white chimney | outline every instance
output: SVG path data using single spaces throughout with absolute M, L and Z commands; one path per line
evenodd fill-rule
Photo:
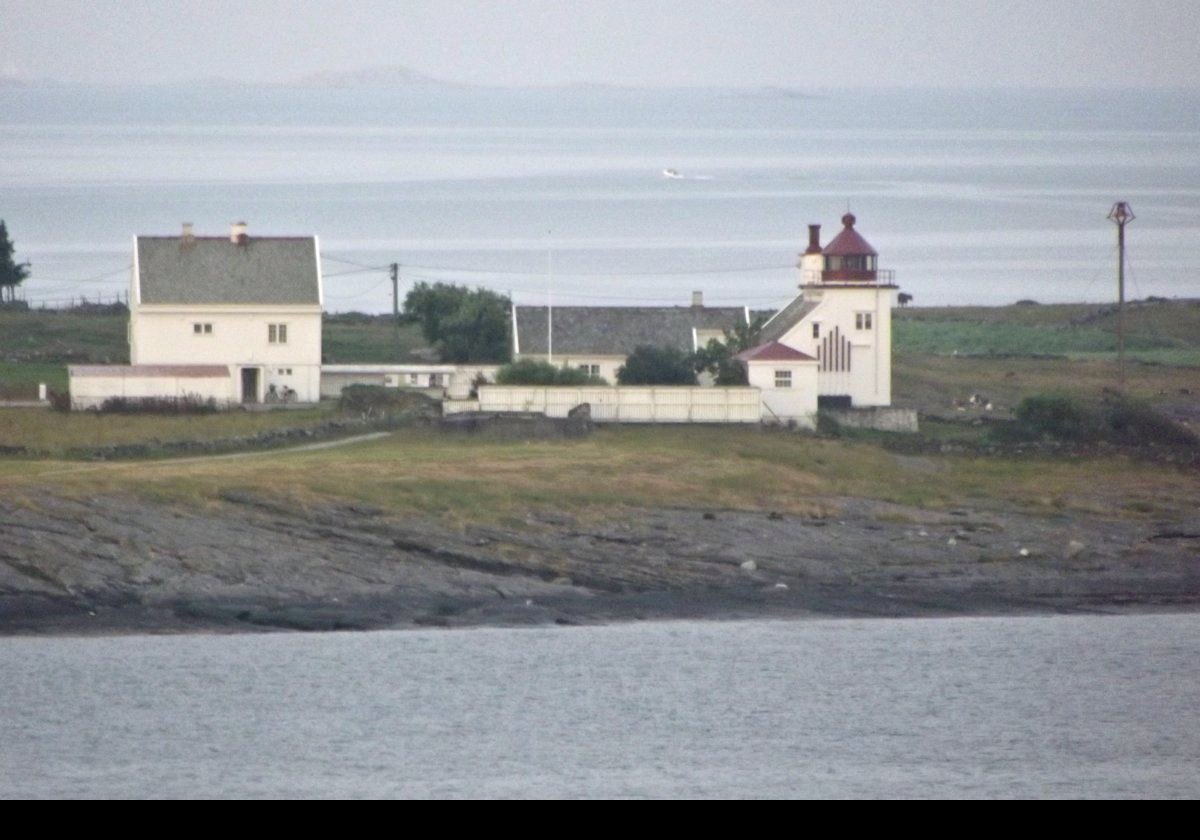
M 692 307 L 697 308 L 703 308 L 703 291 L 697 290 L 692 292 Z
M 182 225 L 182 230 L 181 239 L 184 244 L 193 244 L 195 240 L 193 223 L 189 222 L 184 222 Z
M 247 224 L 244 221 L 232 223 L 230 229 L 230 241 L 235 244 L 244 244 L 247 238 Z

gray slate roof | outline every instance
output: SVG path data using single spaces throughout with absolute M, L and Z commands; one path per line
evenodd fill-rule
M 140 237 L 136 240 L 141 302 L 150 304 L 320 304 L 317 256 L 315 237 L 250 237 L 245 244 L 233 244 L 228 237 L 196 237 L 190 244 L 177 237 Z
M 760 332 L 757 340 L 761 344 L 766 344 L 780 340 L 787 332 L 817 307 L 817 302 L 805 302 L 802 297 L 797 297 L 770 319 Z
M 557 307 L 553 308 L 553 349 L 555 353 L 610 355 L 627 355 L 640 345 L 671 346 L 689 354 L 693 349 L 692 329 L 731 329 L 745 321 L 745 310 L 739 307 Z M 516 317 L 520 354 L 547 354 L 547 307 L 516 306 Z

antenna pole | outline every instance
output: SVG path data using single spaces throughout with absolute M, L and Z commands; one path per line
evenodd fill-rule
M 553 284 L 553 270 L 552 249 L 548 242 L 547 256 L 547 331 L 548 364 L 553 365 L 553 302 L 552 298 Z M 548 230 L 548 239 L 551 234 Z
M 1117 323 L 1119 388 L 1124 392 L 1125 386 L 1125 328 L 1124 315 L 1125 293 L 1125 226 L 1136 218 L 1128 202 L 1116 202 L 1113 206 L 1108 218 L 1116 224 L 1118 229 L 1118 316 Z
M 399 361 L 401 344 L 400 331 L 400 315 L 398 295 L 399 279 L 399 264 L 395 262 L 390 264 L 390 276 L 392 284 L 393 298 L 393 319 L 395 347 L 397 361 Z

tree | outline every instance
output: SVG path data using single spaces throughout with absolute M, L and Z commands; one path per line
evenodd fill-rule
M 627 358 L 625 364 L 617 371 L 617 382 L 622 385 L 697 385 L 697 380 L 692 357 L 674 348 L 666 347 L 638 346 Z
M 420 323 L 424 339 L 438 349 L 441 360 L 456 363 L 504 363 L 510 359 L 509 323 L 511 302 L 507 297 L 483 289 L 471 290 L 463 286 L 439 283 L 431 285 L 423 282 L 413 287 L 406 296 L 404 306 L 405 315 Z
M 9 239 L 7 230 L 4 221 L 0 219 L 0 304 L 6 300 L 10 302 L 15 301 L 16 288 L 28 277 L 30 265 L 28 262 L 22 263 L 16 263 L 13 256 L 14 252 L 14 244 Z
M 747 371 L 744 365 L 733 358 L 737 354 L 757 345 L 762 327 L 767 319 L 763 316 L 758 316 L 749 323 L 740 323 L 732 330 L 726 328 L 723 342 L 712 338 L 706 347 L 700 349 L 693 357 L 693 365 L 696 373 L 709 372 L 714 378 L 714 383 L 718 386 L 741 386 L 748 385 Z
M 897 298 L 898 302 L 901 307 L 905 307 L 912 301 L 913 297 L 912 295 L 907 293 L 902 292 L 899 293 Z

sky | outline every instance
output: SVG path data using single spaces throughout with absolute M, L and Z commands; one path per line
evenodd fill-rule
M 865 0 L 729 0 L 519 0 L 406 2 L 393 0 L 0 0 L 0 76 L 111 83 L 180 81 L 217 76 L 251 82 L 280 82 L 315 74 L 397 64 L 455 83 L 523 86 L 586 83 L 645 86 L 924 87 L 1200 87 L 1200 4 L 1193 0 Z

